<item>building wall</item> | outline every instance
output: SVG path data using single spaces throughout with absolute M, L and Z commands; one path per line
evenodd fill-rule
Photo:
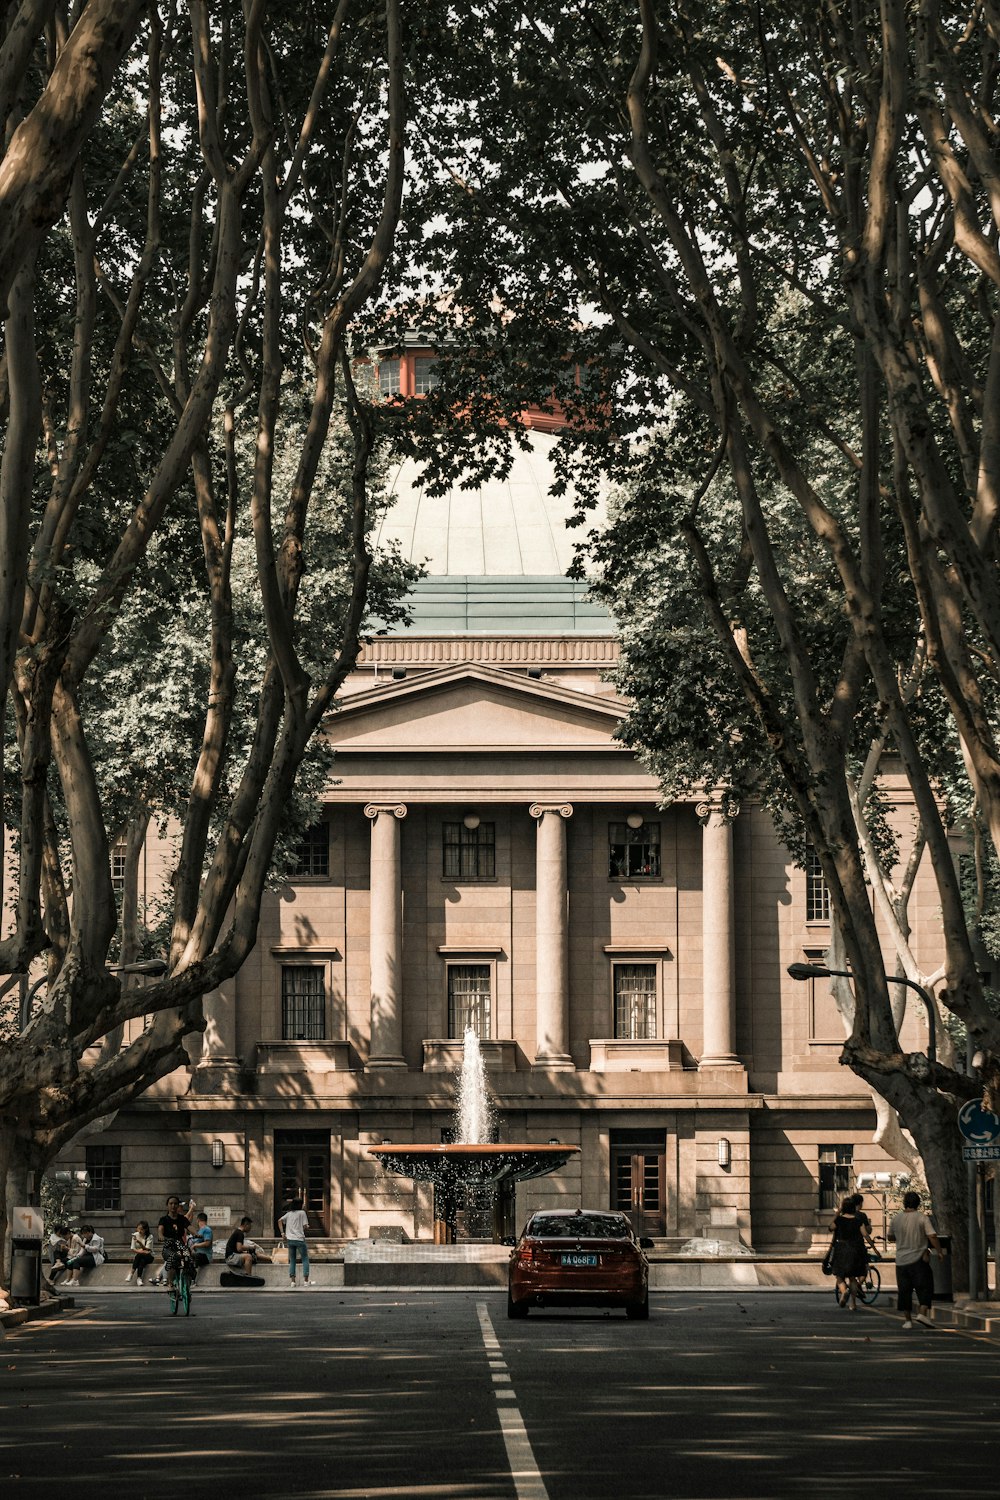
M 709 1001 L 705 944 L 721 940 L 705 927 L 704 827 L 693 801 L 658 809 L 657 789 L 641 766 L 612 742 L 607 689 L 594 665 L 578 658 L 539 686 L 518 668 L 479 667 L 456 674 L 454 657 L 427 669 L 427 701 L 407 682 L 407 721 L 392 681 L 364 679 L 334 723 L 342 741 L 328 798 L 330 876 L 290 879 L 264 901 L 257 946 L 235 981 L 216 997 L 206 1045 L 192 1045 L 192 1063 L 117 1115 L 111 1128 L 65 1153 L 66 1164 L 84 1165 L 88 1144 L 121 1146 L 122 1206 L 94 1219 L 123 1236 L 139 1216 L 156 1221 L 168 1191 L 188 1192 L 233 1220 L 247 1209 L 264 1235 L 274 1227 L 276 1132 L 305 1129 L 329 1132 L 330 1238 L 336 1241 L 391 1224 L 420 1239 L 432 1236 L 433 1196 L 428 1186 L 387 1179 L 366 1151 L 371 1144 L 438 1141 L 453 1119 L 454 1081 L 447 1069 L 447 961 L 486 961 L 493 971 L 492 1035 L 507 1044 L 492 1055 L 503 1139 L 578 1145 L 581 1152 L 557 1175 L 517 1185 L 516 1219 L 545 1204 L 607 1206 L 614 1200 L 614 1147 L 630 1134 L 662 1140 L 664 1170 L 663 1237 L 668 1244 L 735 1234 L 760 1250 L 802 1250 L 822 1244 L 830 1215 L 818 1207 L 819 1150 L 850 1145 L 856 1171 L 894 1167 L 871 1142 L 875 1116 L 867 1090 L 838 1062 L 845 1031 L 825 986 L 792 982 L 787 964 L 825 951 L 829 926 L 806 922 L 805 883 L 760 807 L 744 806 L 733 824 L 734 1032 L 730 1064 L 701 1068 Z M 536 824 L 529 807 L 553 797 L 573 807 L 565 820 L 569 968 L 567 1049 L 571 1068 L 537 1068 Z M 381 797 L 406 807 L 399 825 L 403 925 L 401 1045 L 405 1068 L 368 1068 L 371 1027 L 371 822 L 364 805 Z M 653 962 L 658 974 L 659 1040 L 674 1046 L 606 1071 L 600 1048 L 613 1034 L 612 964 Z M 310 1047 L 281 1040 L 281 965 L 303 961 L 321 968 L 327 992 L 326 1040 Z M 496 824 L 496 877 L 459 883 L 442 874 L 442 825 L 471 811 Z M 637 809 L 661 825 L 661 873 L 650 879 L 609 879 L 608 827 Z M 932 968 L 940 939 L 934 881 L 924 871 L 912 904 L 914 943 L 922 962 Z M 151 846 L 148 866 L 169 877 L 170 842 Z M 925 1046 L 922 1019 L 911 1014 L 902 1033 L 906 1046 Z M 480 739 L 456 748 L 456 723 Z M 905 831 L 911 815 L 901 799 L 897 818 Z M 213 1142 L 221 1142 L 222 1166 L 211 1166 Z

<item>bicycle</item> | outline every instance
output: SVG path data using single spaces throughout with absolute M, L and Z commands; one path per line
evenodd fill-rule
M 190 1316 L 191 1291 L 197 1275 L 197 1269 L 194 1260 L 186 1246 L 175 1242 L 172 1260 L 174 1273 L 173 1280 L 169 1287 L 169 1300 L 171 1312 L 175 1317 L 182 1305 L 186 1316 Z
M 880 1294 L 881 1284 L 880 1273 L 870 1257 L 865 1276 L 858 1278 L 858 1300 L 867 1305 L 873 1305 Z M 835 1284 L 833 1290 L 838 1303 L 840 1295 Z

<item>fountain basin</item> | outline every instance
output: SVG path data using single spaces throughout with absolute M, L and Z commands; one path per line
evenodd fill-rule
M 440 1185 L 486 1186 L 543 1176 L 555 1171 L 580 1152 L 579 1146 L 559 1144 L 536 1145 L 527 1143 L 480 1144 L 441 1143 L 435 1144 L 389 1145 L 368 1148 L 368 1155 L 378 1161 L 386 1171 L 417 1181 L 429 1181 Z

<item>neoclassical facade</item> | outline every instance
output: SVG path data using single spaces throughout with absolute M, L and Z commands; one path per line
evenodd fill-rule
M 246 1208 L 266 1235 L 293 1189 L 305 1191 L 317 1238 L 334 1243 L 390 1227 L 418 1240 L 432 1238 L 433 1188 L 382 1177 L 366 1147 L 448 1139 L 464 1028 L 481 1036 L 503 1140 L 574 1143 L 581 1151 L 557 1176 L 520 1183 L 502 1212 L 507 1226 L 541 1205 L 619 1206 L 667 1247 L 699 1239 L 736 1239 L 762 1252 L 806 1250 L 823 1235 L 834 1195 L 853 1187 L 856 1172 L 894 1166 L 871 1141 L 876 1119 L 868 1091 L 838 1062 L 844 1027 L 823 984 L 793 982 L 786 966 L 826 950 L 830 915 L 818 870 L 798 870 L 759 807 L 734 805 L 721 791 L 663 806 L 655 780 L 615 735 L 625 709 L 607 678 L 617 655 L 612 625 L 564 573 L 571 556 L 562 503 L 548 496 L 550 435 L 538 430 L 506 480 L 474 493 L 428 498 L 411 466 L 401 467 L 385 531 L 430 570 L 416 590 L 410 628 L 371 642 L 327 731 L 338 753 L 321 818 L 303 842 L 296 874 L 266 901 L 256 949 L 234 982 L 208 998 L 209 1024 L 190 1061 L 71 1154 L 92 1176 L 87 1212 L 113 1238 L 174 1189 L 193 1192 L 221 1226 Z M 919 887 L 912 912 L 916 946 L 933 955 L 938 917 L 930 880 Z M 910 1045 L 925 1045 L 915 1018 Z

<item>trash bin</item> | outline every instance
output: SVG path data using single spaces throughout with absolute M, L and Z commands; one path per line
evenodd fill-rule
M 10 1288 L 11 1301 L 35 1305 L 40 1304 L 41 1280 L 42 1242 L 36 1239 L 13 1237 Z
M 938 1234 L 939 1245 L 946 1251 L 944 1259 L 940 1259 L 935 1252 L 931 1250 L 931 1264 L 933 1275 L 933 1293 L 935 1301 L 951 1301 L 953 1297 L 953 1286 L 951 1252 L 951 1236 Z

